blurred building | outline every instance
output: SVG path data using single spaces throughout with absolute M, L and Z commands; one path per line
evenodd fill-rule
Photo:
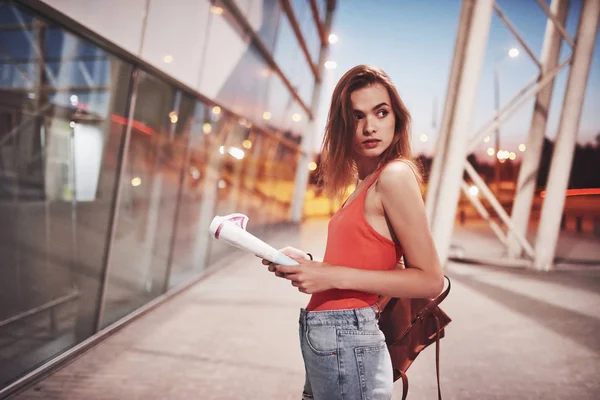
M 209 238 L 207 228 L 212 216 L 241 211 L 250 217 L 249 230 L 262 235 L 277 224 L 288 222 L 304 137 L 310 132 L 330 23 L 336 2 L 329 0 L 45 0 L 0 1 L 0 390 L 59 364 L 62 357 L 103 334 L 164 293 L 180 288 L 201 276 L 230 250 Z

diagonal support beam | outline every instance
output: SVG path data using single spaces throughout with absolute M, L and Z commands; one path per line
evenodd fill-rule
M 23 33 L 27 38 L 30 43 L 32 48 L 35 52 L 38 60 L 44 60 L 43 49 L 41 49 L 37 42 L 33 37 L 33 34 L 29 30 L 25 29 L 26 25 L 19 12 L 14 8 L 12 8 L 13 14 L 23 28 Z M 46 74 L 52 85 L 56 86 L 56 77 L 47 65 L 48 64 L 44 63 L 44 69 Z M 36 22 L 39 24 L 41 23 L 38 19 Z M 36 26 L 36 23 L 34 23 L 34 30 Z
M 482 137 L 488 135 L 496 129 L 502 122 L 508 118 L 525 102 L 531 97 L 535 95 L 541 90 L 549 84 L 552 83 L 554 78 L 559 71 L 570 63 L 572 58 L 570 57 L 547 74 L 533 86 L 530 84 L 523 89 L 500 110 L 497 117 L 495 117 L 476 133 L 472 138 L 469 152 L 473 152 L 477 148 Z
M 89 86 L 96 86 L 92 77 L 86 65 L 82 62 L 77 62 L 79 70 L 80 70 L 86 82 Z
M 531 259 L 535 259 L 535 252 L 533 248 L 527 240 L 525 236 L 516 231 L 509 216 L 486 184 L 476 171 L 469 161 L 465 161 L 465 170 L 472 180 L 489 202 L 502 221 L 508 228 L 512 235 L 513 233 L 525 252 Z
M 557 16 L 553 13 L 551 11 L 543 0 L 536 0 L 542 9 L 551 20 L 554 24 L 556 29 L 560 32 L 563 38 L 568 42 L 571 47 L 575 47 L 575 42 L 571 36 L 566 31 L 563 24 L 562 24 Z
M 494 9 L 498 15 L 513 34 L 517 40 L 530 57 L 535 64 L 541 69 L 541 64 L 535 55 L 511 22 L 508 19 L 503 12 L 495 2 L 494 4 Z
M 505 245 L 507 244 L 507 239 L 504 233 L 501 228 L 491 217 L 489 213 L 483 205 L 478 197 L 474 196 L 469 193 L 469 185 L 465 181 L 461 181 L 461 188 L 467 197 L 481 216 L 489 225 L 491 229 L 501 242 Z

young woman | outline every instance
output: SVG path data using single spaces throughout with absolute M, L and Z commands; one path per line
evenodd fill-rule
M 298 266 L 282 266 L 263 261 L 278 276 L 289 280 L 299 291 L 312 295 L 306 308 L 300 313 L 300 338 L 306 373 L 303 399 L 329 400 L 390 399 L 392 394 L 392 367 L 384 336 L 378 327 L 376 303 L 379 295 L 398 297 L 436 297 L 443 288 L 443 274 L 429 227 L 421 194 L 417 169 L 411 158 L 410 143 L 410 116 L 391 80 L 382 70 L 360 64 L 348 71 L 338 83 L 333 93 L 324 139 L 321 165 L 326 194 L 340 198 L 351 183 L 357 183 L 355 190 L 329 222 L 326 251 L 322 262 L 312 261 L 312 255 L 288 246 L 281 251 L 299 262 Z M 403 255 L 408 268 L 404 268 L 399 263 Z

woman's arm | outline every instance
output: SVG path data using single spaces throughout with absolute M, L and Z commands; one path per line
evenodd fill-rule
M 410 166 L 403 162 L 393 162 L 382 171 L 376 187 L 381 199 L 383 207 L 397 238 L 402 245 L 407 268 L 388 271 L 375 271 L 335 266 L 313 262 L 302 262 L 298 267 L 277 266 L 277 271 L 285 274 L 300 291 L 311 293 L 334 288 L 356 290 L 395 297 L 433 297 L 439 294 L 443 288 L 443 273 L 427 220 L 425 209 L 417 180 Z

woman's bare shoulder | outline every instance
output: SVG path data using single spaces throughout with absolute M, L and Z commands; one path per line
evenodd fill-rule
M 405 160 L 401 159 L 397 159 L 389 162 L 383 167 L 378 180 L 378 186 L 384 190 L 387 188 L 418 187 L 418 183 L 417 174 L 413 166 Z

